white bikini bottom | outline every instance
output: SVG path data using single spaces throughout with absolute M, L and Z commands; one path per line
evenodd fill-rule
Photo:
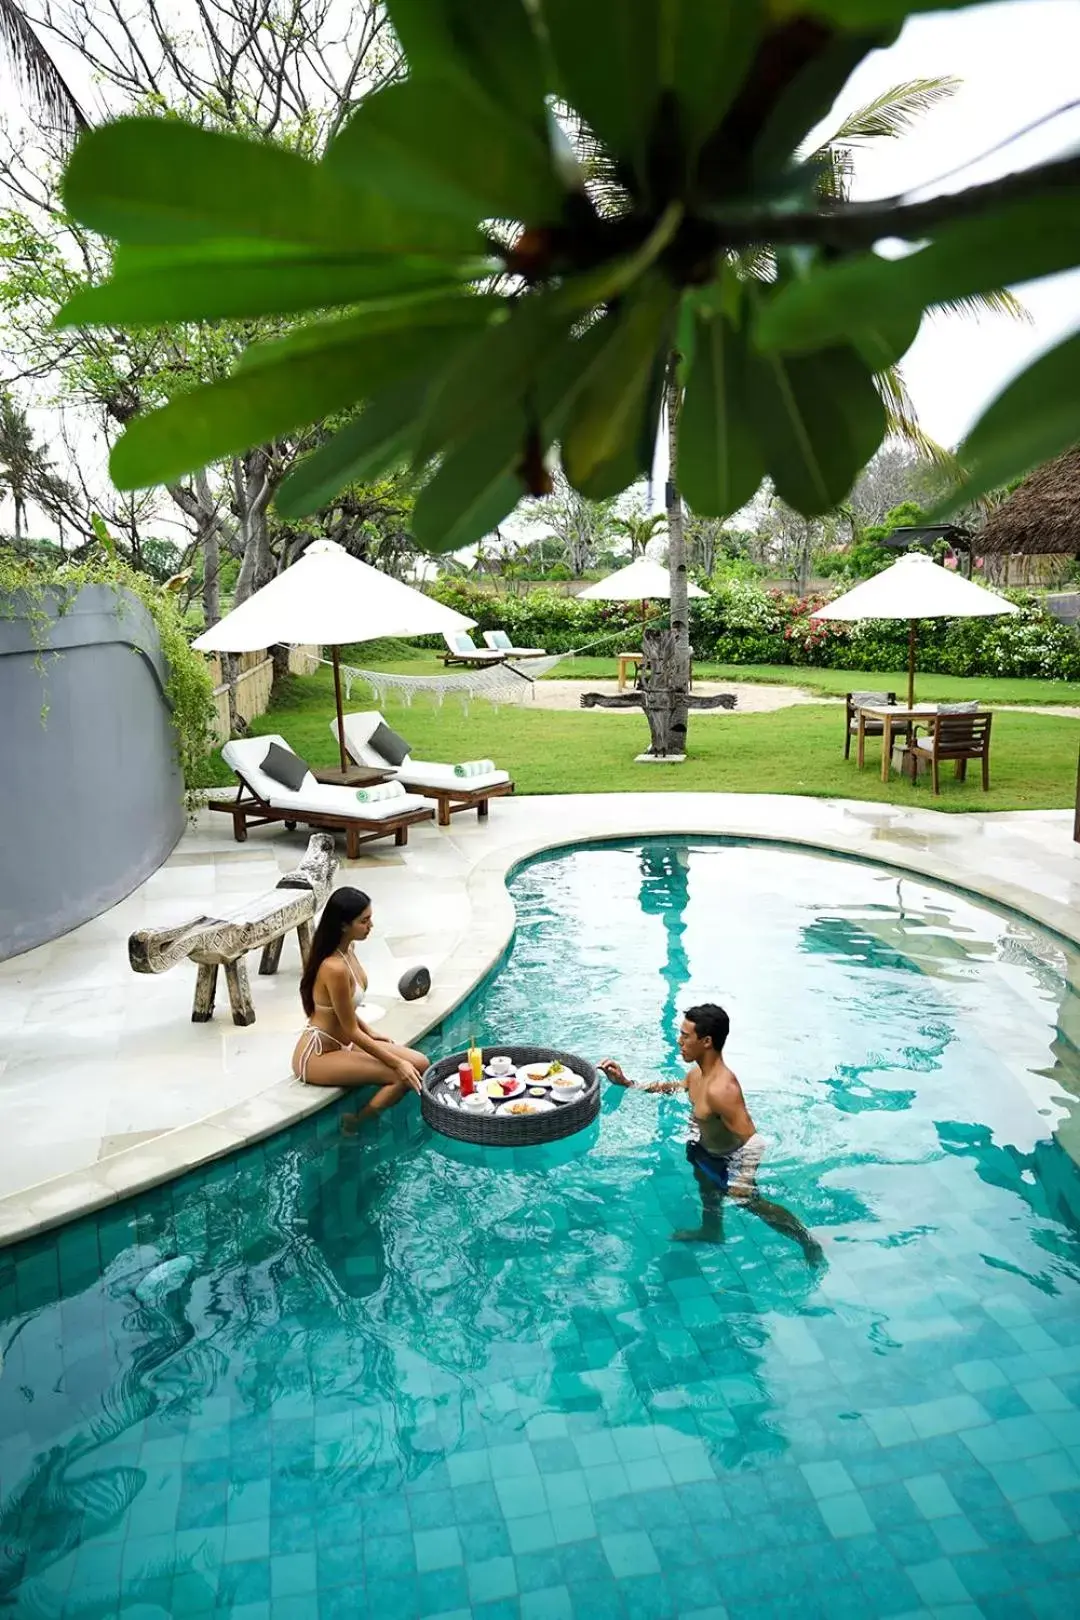
M 300 1052 L 298 1069 L 294 1057 L 294 1075 L 301 1083 L 308 1084 L 307 1069 L 311 1056 L 321 1056 L 329 1049 L 345 1051 L 353 1050 L 353 1043 L 343 1043 L 331 1035 L 315 1026 L 307 1025 L 303 1032 L 307 1037 Z

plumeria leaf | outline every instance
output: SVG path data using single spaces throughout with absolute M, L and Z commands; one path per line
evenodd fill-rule
M 375 477 L 408 458 L 415 424 L 427 386 L 426 376 L 412 378 L 377 395 L 364 408 L 360 415 L 335 432 L 330 440 L 298 463 L 277 492 L 275 506 L 285 519 L 297 519 L 318 511 L 350 484 Z
M 680 485 L 692 510 L 703 516 L 726 517 L 743 507 L 757 491 L 765 472 L 761 451 L 748 421 L 747 396 L 748 341 L 746 331 L 724 315 L 697 321 L 693 363 L 690 369 L 679 428 L 678 468 Z
M 436 364 L 445 354 L 445 329 L 414 326 L 404 330 L 367 333 L 326 346 L 298 350 L 285 343 L 267 346 L 260 363 L 244 365 L 230 378 L 194 389 L 130 423 L 111 453 L 110 470 L 118 489 L 134 489 L 172 481 L 226 455 L 235 454 L 353 406 L 359 398 L 370 397 L 435 356 Z
M 365 98 L 329 150 L 324 164 L 332 174 L 350 176 L 366 188 L 376 188 L 396 206 L 434 216 L 447 216 L 468 223 L 496 217 L 537 224 L 558 222 L 565 196 L 558 180 L 545 134 L 519 121 L 465 78 L 417 78 L 384 88 Z
M 839 347 L 804 356 L 757 355 L 751 350 L 747 374 L 747 406 L 753 430 L 778 496 L 805 516 L 819 515 L 837 506 L 883 440 L 886 423 L 884 406 L 869 370 L 851 348 Z
M 1012 285 L 1067 269 L 1080 262 L 1080 207 L 1072 193 L 1025 200 L 987 215 L 940 226 L 930 244 L 905 257 L 888 259 L 869 252 L 821 268 L 803 280 L 791 282 L 762 311 L 758 328 L 758 344 L 791 352 L 849 337 L 878 323 L 886 310 L 890 324 L 918 318 L 927 306 Z
M 758 0 L 671 0 L 664 11 L 664 24 L 660 31 L 660 75 L 662 88 L 672 91 L 679 108 L 681 135 L 692 153 L 717 126 L 736 96 L 759 42 L 764 24 L 764 9 Z
M 417 497 L 413 513 L 413 534 L 418 543 L 429 551 L 439 553 L 456 551 L 481 539 L 512 511 L 526 491 L 519 468 L 522 458 L 527 418 L 522 410 L 509 409 L 498 424 L 453 449 L 440 464 L 433 477 Z
M 660 95 L 661 11 L 658 0 L 543 0 L 542 15 L 562 91 L 568 101 L 616 156 L 632 163 L 640 177 L 647 173 L 649 141 Z
M 126 263 L 119 251 L 113 277 L 101 285 L 83 290 L 66 302 L 56 319 L 56 326 L 123 325 L 134 328 L 176 321 L 248 319 L 427 293 L 452 291 L 482 272 L 484 261 L 476 261 L 457 274 L 445 261 L 345 254 L 280 247 L 268 253 L 261 243 L 244 254 L 231 242 L 223 253 L 214 242 L 190 248 L 134 251 L 143 255 L 143 265 Z
M 413 74 L 425 78 L 459 71 L 480 85 L 488 95 L 520 119 L 542 128 L 545 122 L 545 88 L 542 52 L 523 0 L 388 0 L 387 8 Z
M 594 491 L 609 484 L 606 469 L 625 464 L 624 458 L 638 446 L 657 354 L 665 353 L 673 331 L 678 301 L 675 289 L 661 275 L 650 275 L 629 293 L 616 313 L 606 316 L 599 333 L 602 344 L 571 410 L 562 437 L 562 460 L 568 479 L 581 492 Z
M 315 164 L 284 148 L 196 127 L 171 118 L 126 118 L 90 131 L 78 144 L 65 172 L 62 197 L 69 212 L 84 225 L 124 243 L 156 245 L 241 237 L 342 251 L 444 255 L 475 254 L 483 247 L 478 233 L 462 220 L 429 220 L 417 202 L 409 209 L 391 205 L 374 184 L 364 194 L 326 164 Z

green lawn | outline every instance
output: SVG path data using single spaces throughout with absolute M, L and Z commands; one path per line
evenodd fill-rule
M 409 740 L 416 757 L 452 761 L 489 756 L 512 773 L 520 793 L 683 791 L 767 792 L 885 801 L 952 811 L 1063 808 L 1074 802 L 1080 720 L 1005 712 L 995 717 L 991 792 L 985 796 L 973 778 L 961 786 L 947 770 L 941 797 L 935 802 L 925 778 L 918 787 L 893 774 L 887 787 L 880 779 L 878 743 L 871 741 L 868 767 L 861 772 L 843 758 L 843 716 L 834 706 L 808 705 L 762 715 L 704 713 L 691 716 L 690 757 L 682 766 L 637 765 L 633 756 L 648 746 L 648 729 L 641 714 L 537 709 L 528 703 L 498 708 L 474 699 L 467 715 L 457 700 L 450 697 L 440 709 L 425 700 L 386 707 L 387 720 Z M 302 757 L 317 765 L 336 765 L 336 750 L 330 727 L 333 705 L 331 676 L 325 668 L 313 677 L 292 680 L 281 704 L 252 724 L 254 733 L 279 732 Z M 374 706 L 365 688 L 353 689 L 352 710 Z M 229 782 L 229 773 L 217 757 L 213 780 Z
M 892 690 L 906 696 L 907 671 L 889 674 L 783 666 L 759 665 L 738 666 L 701 662 L 695 664 L 695 679 L 797 686 L 821 693 L 825 697 L 843 696 L 848 690 Z M 917 700 L 938 703 L 975 698 L 988 704 L 1080 705 L 1080 682 L 977 677 L 967 678 L 928 674 L 917 675 Z M 543 679 L 616 679 L 617 669 L 614 657 L 566 657 Z M 349 662 L 402 674 L 421 675 L 460 672 L 455 669 L 446 671 L 438 655 L 421 653 L 409 659 L 396 659 L 365 664 L 362 648 L 352 648 Z

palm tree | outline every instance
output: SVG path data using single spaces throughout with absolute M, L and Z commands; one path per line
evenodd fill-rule
M 89 127 L 88 121 L 71 89 L 32 25 L 14 0 L 0 0 L 0 54 L 9 65 L 17 82 L 27 95 L 33 108 L 43 113 L 70 139 Z
M 641 509 L 613 518 L 610 525 L 613 532 L 621 535 L 629 540 L 631 561 L 646 555 L 648 545 L 667 524 L 667 514 L 658 512 L 646 513 Z

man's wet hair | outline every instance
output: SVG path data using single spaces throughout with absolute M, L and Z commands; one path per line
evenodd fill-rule
M 725 1010 L 717 1004 L 707 1003 L 686 1009 L 684 1017 L 693 1024 L 700 1039 L 710 1038 L 714 1048 L 718 1053 L 722 1052 L 730 1032 L 730 1019 Z

